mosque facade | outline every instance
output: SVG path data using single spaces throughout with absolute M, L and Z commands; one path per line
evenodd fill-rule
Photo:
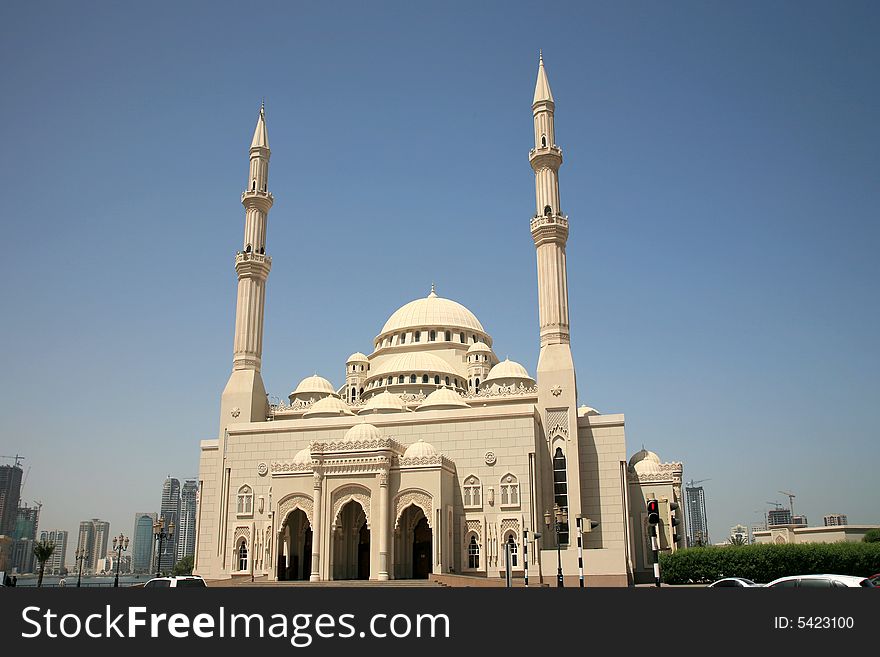
M 252 576 L 280 580 L 406 579 L 450 576 L 503 577 L 508 562 L 516 578 L 528 571 L 554 578 L 560 565 L 567 586 L 576 582 L 580 563 L 591 585 L 625 586 L 633 581 L 633 523 L 642 521 L 645 500 L 638 494 L 634 513 L 629 506 L 636 465 L 627 463 L 624 414 L 603 414 L 579 405 L 570 341 L 566 246 L 570 224 L 560 205 L 558 172 L 563 160 L 554 129 L 555 104 L 542 58 L 533 99 L 534 146 L 528 153 L 536 184 L 536 207 L 529 224 L 537 259 L 540 354 L 533 377 L 521 363 L 496 357 L 491 334 L 468 308 L 435 292 L 405 304 L 390 316 L 372 341 L 372 353 L 353 353 L 344 365 L 344 383 L 337 387 L 317 374 L 301 381 L 283 404 L 269 405 L 261 374 L 265 289 L 272 262 L 266 250 L 267 218 L 275 197 L 267 190 L 270 153 L 265 114 L 261 109 L 251 146 L 248 185 L 241 198 L 245 209 L 245 232 L 234 266 L 238 277 L 233 369 L 221 398 L 218 437 L 201 441 L 195 573 L 211 579 Z

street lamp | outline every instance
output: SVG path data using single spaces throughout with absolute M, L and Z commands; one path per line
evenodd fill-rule
M 564 587 L 562 567 L 561 566 L 561 554 L 560 533 L 563 531 L 562 526 L 568 522 L 567 509 L 554 504 L 554 513 L 552 517 L 550 511 L 545 511 L 544 516 L 545 525 L 550 528 L 552 520 L 555 533 L 558 557 L 557 582 L 557 587 Z
M 157 570 L 156 577 L 161 577 L 161 563 L 163 544 L 166 539 L 170 540 L 173 536 L 175 529 L 174 522 L 172 518 L 166 532 L 165 527 L 165 520 L 163 515 L 153 526 L 154 536 L 158 542 L 157 563 Z
M 76 550 L 75 554 L 78 565 L 78 572 L 77 587 L 81 586 L 82 567 L 82 563 L 85 557 L 86 550 L 83 548 L 81 548 Z
M 121 553 L 127 550 L 129 543 L 129 538 L 120 533 L 119 537 L 114 537 L 113 542 L 113 550 L 117 555 L 117 565 L 114 583 L 114 587 L 118 587 L 119 575 L 121 560 Z

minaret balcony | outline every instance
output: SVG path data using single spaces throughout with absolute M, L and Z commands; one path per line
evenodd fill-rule
M 547 147 L 533 148 L 529 151 L 529 160 L 532 168 L 536 171 L 542 168 L 550 168 L 557 169 L 561 165 L 563 160 L 562 149 L 556 145 L 552 145 Z
M 272 260 L 270 256 L 253 252 L 238 252 L 235 256 L 235 266 L 236 270 L 239 275 L 254 274 L 267 275 L 271 268 Z
M 560 214 L 551 214 L 542 216 L 538 215 L 533 217 L 530 223 L 531 233 L 536 246 L 546 242 L 566 242 L 569 231 L 569 222 L 567 216 Z
M 274 197 L 272 193 L 267 191 L 251 190 L 245 190 L 241 195 L 241 201 L 244 206 L 254 205 L 266 211 L 274 204 Z

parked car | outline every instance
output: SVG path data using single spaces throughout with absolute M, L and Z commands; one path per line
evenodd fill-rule
M 173 576 L 152 578 L 144 584 L 144 588 L 171 588 L 178 587 L 201 588 L 206 588 L 207 585 L 202 577 L 189 575 L 191 576 Z
M 768 583 L 764 586 L 771 588 L 832 588 L 865 587 L 872 588 L 875 586 L 868 578 L 844 575 L 822 574 L 815 575 L 790 576 L 779 578 Z
M 869 577 L 868 579 L 873 583 L 875 587 L 880 587 L 880 572 Z
M 759 585 L 749 579 L 736 577 L 728 577 L 716 581 L 708 585 L 708 587 L 757 587 Z

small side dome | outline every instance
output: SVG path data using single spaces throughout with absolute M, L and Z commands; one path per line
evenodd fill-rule
M 336 396 L 336 391 L 328 380 L 318 375 L 314 375 L 305 378 L 299 383 L 294 391 L 288 396 L 292 404 L 295 401 L 307 401 L 319 399 L 325 396 Z
M 586 405 L 582 405 L 577 409 L 578 413 L 578 417 L 590 416 L 597 415 L 601 415 L 597 410 L 593 408 Z
M 470 346 L 467 351 L 468 354 L 475 353 L 492 353 L 491 349 L 488 345 L 481 341 L 478 341 Z
M 529 375 L 526 369 L 519 363 L 505 359 L 505 361 L 500 362 L 491 369 L 485 380 L 486 384 L 494 380 L 512 379 L 528 381 L 534 383 L 534 381 Z
M 297 452 L 293 459 L 293 465 L 303 465 L 311 463 L 311 452 L 309 446 Z
M 654 474 L 661 472 L 660 464 L 660 460 L 657 454 L 648 450 L 642 449 L 631 457 L 629 464 L 630 468 L 638 474 Z
M 372 413 L 388 413 L 405 412 L 407 409 L 400 397 L 386 390 L 381 393 L 370 398 L 362 408 L 358 412 L 359 416 Z
M 317 401 L 303 414 L 303 418 L 322 417 L 354 416 L 354 414 L 349 408 L 346 403 L 334 396 L 327 396 Z
M 439 454 L 433 445 L 421 439 L 419 441 L 408 446 L 404 453 L 403 458 L 409 459 L 412 458 L 422 458 L 436 456 Z
M 382 435 L 378 428 L 371 424 L 367 423 L 360 423 L 355 425 L 345 433 L 343 440 L 346 441 L 360 441 L 377 440 L 382 438 Z
M 368 357 L 364 354 L 360 352 L 356 352 L 349 356 L 345 363 L 349 364 L 354 363 L 369 362 Z
M 422 403 L 417 407 L 416 411 L 427 410 L 437 410 L 457 408 L 470 408 L 469 404 L 455 391 L 445 387 L 442 387 L 430 393 Z

